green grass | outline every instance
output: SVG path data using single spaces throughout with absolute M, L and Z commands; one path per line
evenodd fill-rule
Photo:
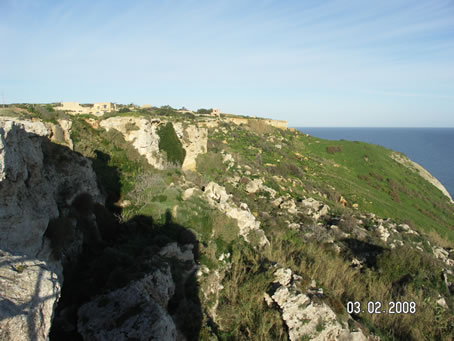
M 360 142 L 340 141 L 331 141 L 302 136 L 296 145 L 298 152 L 308 156 L 309 160 L 300 163 L 309 167 L 312 173 L 316 172 L 316 176 L 309 176 L 316 187 L 322 188 L 329 184 L 345 197 L 350 204 L 357 203 L 363 211 L 372 212 L 383 217 L 389 217 L 402 222 L 410 222 L 417 230 L 426 232 L 434 231 L 454 242 L 454 208 L 448 201 L 441 191 L 417 174 L 392 159 L 390 150 L 380 146 Z M 333 146 L 338 147 L 342 150 L 331 153 L 326 149 Z
M 215 153 L 223 149 L 234 156 L 236 162 L 243 166 L 242 170 L 234 168 L 236 174 L 244 174 L 244 164 L 248 165 L 265 180 L 266 184 L 276 189 L 280 195 L 288 194 L 296 199 L 302 196 L 315 198 L 329 204 L 331 208 L 330 217 L 338 216 L 345 219 L 339 226 L 343 229 L 353 229 L 356 225 L 354 214 L 371 212 L 382 218 L 389 218 L 398 223 L 407 223 L 420 232 L 433 233 L 454 241 L 454 210 L 448 200 L 437 188 L 415 173 L 391 158 L 392 151 L 382 147 L 359 142 L 339 141 L 329 141 L 284 131 L 276 131 L 271 135 L 258 135 L 238 126 L 224 133 L 221 129 L 210 134 L 209 151 Z M 262 226 L 271 242 L 268 258 L 292 269 L 303 276 L 316 279 L 331 297 L 331 305 L 341 312 L 348 300 L 357 300 L 365 303 L 370 300 L 387 301 L 416 301 L 420 310 L 419 316 L 392 316 L 378 315 L 360 317 L 361 323 L 387 339 L 445 339 L 451 337 L 453 332 L 447 325 L 452 321 L 449 312 L 441 311 L 433 303 L 441 292 L 451 302 L 449 294 L 443 286 L 440 263 L 432 258 L 430 246 L 425 241 L 425 236 L 401 236 L 410 242 L 422 242 L 423 252 L 408 248 L 399 248 L 384 251 L 377 259 L 377 266 L 361 270 L 350 267 L 351 260 L 335 253 L 329 248 L 307 240 L 302 232 L 286 230 L 287 223 L 255 195 L 245 195 L 243 184 L 227 187 L 236 202 L 247 202 L 251 210 L 271 212 L 272 219 L 260 218 Z M 238 331 L 247 319 L 230 321 L 225 329 Z M 228 303 L 238 309 L 239 305 L 247 312 L 247 305 L 229 299 Z M 218 314 L 229 314 L 227 303 L 219 305 Z M 384 246 L 377 236 L 368 233 L 371 242 Z M 344 208 L 338 202 L 341 195 L 348 201 L 348 207 Z M 292 186 L 291 181 L 301 179 L 303 185 Z M 360 206 L 358 211 L 350 208 L 355 202 Z M 281 182 L 274 179 L 275 174 L 285 180 Z M 266 163 L 276 164 L 276 167 L 266 167 Z M 276 148 L 275 144 L 282 144 L 282 149 Z M 365 220 L 364 225 L 373 223 Z

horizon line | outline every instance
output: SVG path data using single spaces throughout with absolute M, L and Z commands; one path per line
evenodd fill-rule
M 370 128 L 379 129 L 454 129 L 454 126 L 445 127 L 435 126 L 417 126 L 413 127 L 405 126 L 289 126 L 289 128 L 296 128 L 294 129 L 303 128 L 315 128 L 320 129 L 318 128 L 327 129 L 337 129 L 341 128 L 360 129 Z

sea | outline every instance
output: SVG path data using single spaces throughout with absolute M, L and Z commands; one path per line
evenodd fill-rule
M 302 132 L 319 138 L 331 140 L 341 140 L 360 141 L 380 145 L 392 150 L 404 153 L 413 161 L 421 165 L 442 183 L 449 193 L 454 199 L 454 128 L 333 128 L 311 127 L 298 127 L 297 129 Z

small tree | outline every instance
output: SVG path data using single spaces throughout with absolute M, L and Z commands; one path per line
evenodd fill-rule
M 210 115 L 213 110 L 211 109 L 206 109 L 200 108 L 202 109 L 198 109 L 197 112 L 199 114 L 206 115 Z

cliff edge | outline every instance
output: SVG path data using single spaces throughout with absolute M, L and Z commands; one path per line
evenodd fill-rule
M 403 154 L 395 152 L 391 154 L 393 159 L 418 174 L 441 191 L 444 195 L 448 197 L 452 204 L 454 203 L 453 199 L 447 190 L 440 181 L 436 178 L 429 172 L 423 167 L 417 163 L 411 160 Z

